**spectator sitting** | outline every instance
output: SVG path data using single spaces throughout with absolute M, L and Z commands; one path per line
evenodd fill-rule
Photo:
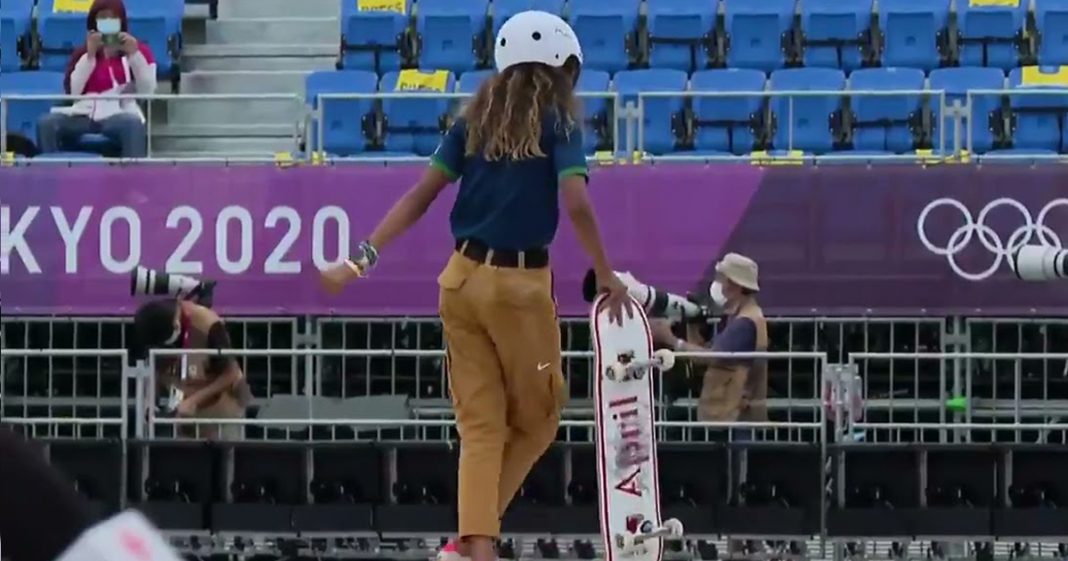
M 126 10 L 122 0 L 95 0 L 87 15 L 88 34 L 85 46 L 74 51 L 68 66 L 63 87 L 68 94 L 90 97 L 75 102 L 70 106 L 53 108 L 52 112 L 42 117 L 38 127 L 38 145 L 43 153 L 76 149 L 80 138 L 87 134 L 101 134 L 121 146 L 120 155 L 127 158 L 145 157 L 147 153 L 147 139 L 144 115 L 135 100 L 91 99 L 94 95 L 153 94 L 157 86 L 155 59 L 149 47 L 128 33 Z

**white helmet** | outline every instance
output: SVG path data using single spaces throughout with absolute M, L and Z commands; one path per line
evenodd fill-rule
M 540 11 L 524 11 L 514 15 L 502 25 L 496 37 L 494 53 L 497 71 L 501 72 L 514 65 L 534 62 L 556 67 L 562 67 L 570 56 L 574 56 L 582 63 L 581 48 L 573 30 L 563 19 L 551 13 Z

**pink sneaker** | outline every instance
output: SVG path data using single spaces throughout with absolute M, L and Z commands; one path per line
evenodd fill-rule
M 437 552 L 437 561 L 470 561 L 470 557 L 465 557 L 461 555 L 458 549 L 458 541 L 454 539 L 451 539 Z

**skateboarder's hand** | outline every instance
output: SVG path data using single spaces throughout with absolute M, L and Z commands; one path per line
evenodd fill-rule
M 627 288 L 624 284 L 613 272 L 610 271 L 605 274 L 598 274 L 597 277 L 599 288 L 599 292 L 608 294 L 605 302 L 608 312 L 610 322 L 622 325 L 623 312 L 625 311 L 628 319 L 633 319 L 633 315 L 632 302 L 627 293 Z

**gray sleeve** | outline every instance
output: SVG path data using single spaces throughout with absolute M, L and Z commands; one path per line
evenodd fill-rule
M 715 336 L 712 347 L 714 352 L 735 352 L 739 353 L 756 351 L 756 341 L 757 337 L 755 324 L 750 318 L 734 318 L 724 330 Z

